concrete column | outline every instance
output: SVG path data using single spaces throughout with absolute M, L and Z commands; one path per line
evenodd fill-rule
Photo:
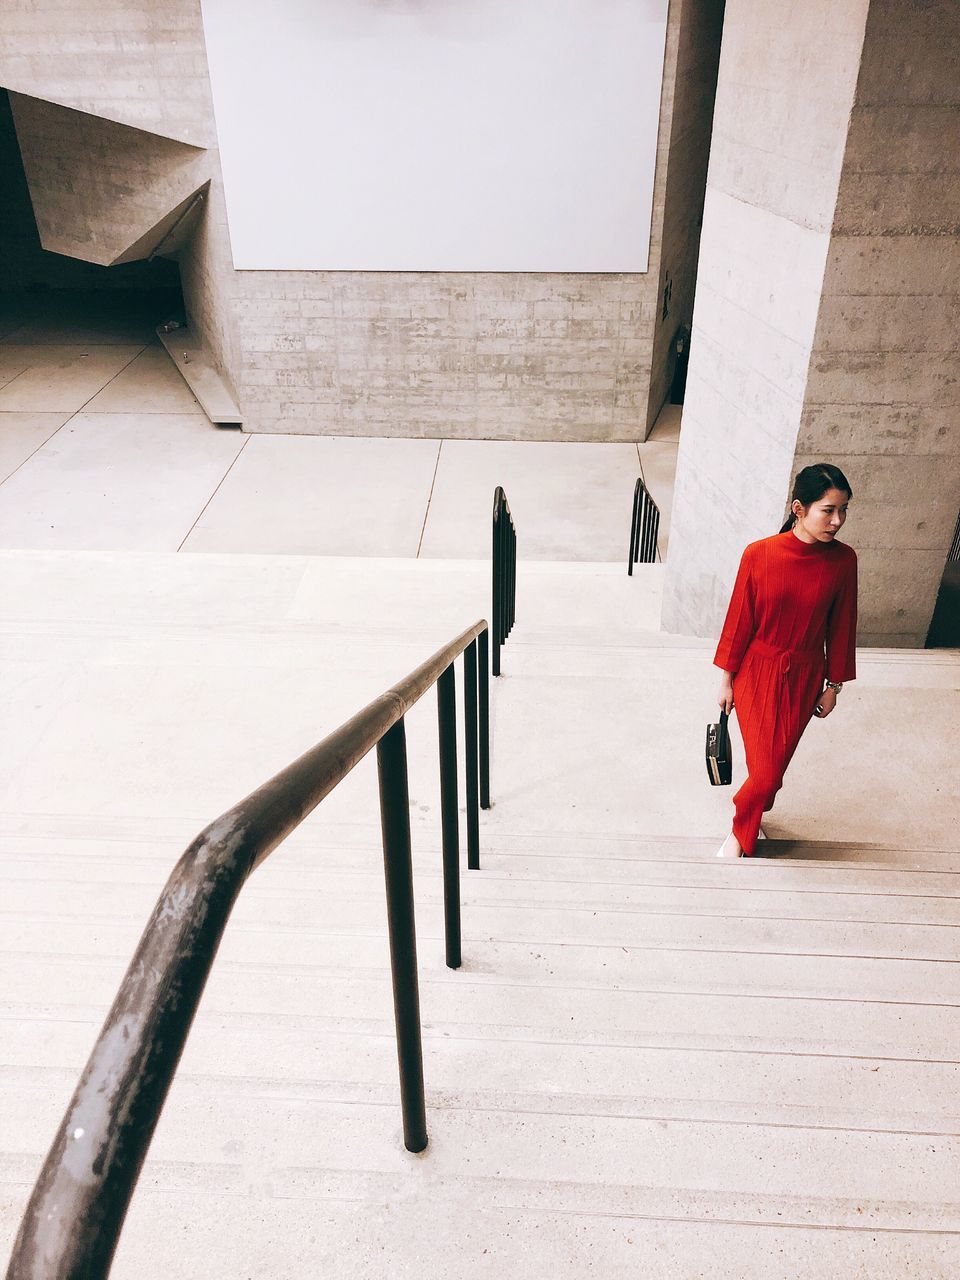
M 846 536 L 861 553 L 861 643 L 922 645 L 957 511 L 958 359 L 955 349 L 960 251 L 955 235 L 958 152 L 957 67 L 960 10 L 948 0 L 861 0 L 840 6 L 824 0 L 802 6 L 771 5 L 762 0 L 729 0 L 726 10 L 688 383 L 665 594 L 664 627 L 706 636 L 717 631 L 742 546 L 779 528 L 794 472 L 813 460 L 833 460 L 847 472 L 856 494 Z
M 859 552 L 862 579 L 860 641 L 866 645 L 923 646 L 960 504 L 960 58 L 960 6 L 953 0 L 871 0 L 855 101 L 848 134 L 797 448 L 796 468 L 826 456 L 842 467 L 856 490 L 848 536 Z

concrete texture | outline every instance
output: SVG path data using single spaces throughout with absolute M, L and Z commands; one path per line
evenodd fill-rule
M 209 424 L 165 350 L 157 344 L 116 343 L 118 338 L 147 336 L 137 314 L 126 331 L 120 317 L 58 308 L 49 331 L 34 317 L 0 340 L 0 459 L 16 477 L 0 489 L 0 545 L 127 550 L 152 549 L 336 555 L 423 556 L 488 559 L 493 490 L 504 484 L 521 528 L 521 555 L 527 559 L 623 562 L 626 556 L 633 485 L 641 470 L 662 512 L 660 548 L 666 550 L 676 444 L 668 439 L 636 445 L 436 441 L 349 437 L 253 436 L 217 431 Z
M 518 555 L 525 559 L 615 561 L 626 558 L 632 495 L 638 471 L 637 446 L 463 441 L 452 440 L 442 443 L 421 552 L 424 556 L 489 559 L 492 494 L 499 484 L 505 490 L 518 531 Z
M 99 0 L 95 6 L 86 0 L 4 0 L 4 45 L 0 58 L 0 81 L 6 88 L 196 146 L 205 146 L 212 140 L 209 83 L 197 0 L 168 0 L 160 11 L 150 0 Z
M 92 264 L 113 260 L 131 246 L 145 258 L 158 247 L 177 258 L 185 312 L 215 371 L 234 392 L 240 365 L 233 305 L 234 284 L 199 3 L 194 0 L 174 0 L 159 13 L 147 0 L 115 0 L 106 6 L 85 0 L 49 5 L 43 0 L 24 0 L 4 22 L 5 45 L 0 52 L 0 83 L 17 95 L 33 121 L 74 121 L 69 130 L 59 128 L 45 141 L 45 129 L 27 130 L 26 147 L 40 220 L 54 247 L 84 260 L 67 269 L 38 249 L 21 200 L 14 198 L 14 245 L 5 253 L 18 263 L 10 283 L 29 288 L 40 282 L 62 287 L 113 287 L 150 278 L 154 283 L 171 281 L 169 264 L 128 264 L 104 283 Z M 170 218 L 202 186 L 203 201 L 192 213 L 187 244 L 165 240 Z M 23 180 L 19 150 L 2 127 L 8 108 L 5 94 L 0 122 L 4 170 Z M 71 174 L 84 199 L 77 201 L 49 167 L 52 161 Z M 140 210 L 133 226 L 124 210 L 129 206 Z
M 147 347 L 110 381 L 86 406 L 91 412 L 106 413 L 202 413 L 201 408 L 167 353 L 158 343 Z
M 518 618 L 494 692 L 493 808 L 481 818 L 482 871 L 463 875 L 464 969 L 443 969 L 435 708 L 429 696 L 407 717 L 430 1147 L 415 1158 L 401 1148 L 373 763 L 369 758 L 253 877 L 236 907 L 125 1226 L 113 1276 L 237 1274 L 309 1266 L 360 1278 L 427 1268 L 431 1277 L 614 1273 L 821 1280 L 825 1274 L 950 1276 L 957 1266 L 957 1110 L 956 846 L 947 757 L 960 701 L 957 655 L 862 653 L 861 677 L 792 768 L 771 825 L 770 857 L 726 865 L 712 857 L 729 801 L 702 776 L 702 726 L 715 686 L 707 645 L 657 634 L 660 569 L 522 563 Z M 177 852 L 204 823 L 412 665 L 487 601 L 488 569 L 480 562 L 5 551 L 0 609 L 0 701 L 21 732 L 4 742 L 0 785 L 3 947 L 0 1060 L 0 1240 L 10 1242 L 30 1185 L 146 916 Z M 900 757 L 871 747 L 893 706 L 913 769 L 905 802 Z
M 959 410 L 954 315 L 957 309 L 956 166 L 950 141 L 958 125 L 956 79 L 950 58 L 960 47 L 957 7 L 881 0 L 844 6 L 808 5 L 788 17 L 753 0 L 735 0 L 726 10 L 690 369 L 676 487 L 674 532 L 665 595 L 665 621 L 677 630 L 713 635 L 720 624 L 742 546 L 779 528 L 794 473 L 812 461 L 831 460 L 845 469 L 856 495 L 846 533 L 860 553 L 861 642 L 920 647 L 927 633 L 960 500 L 956 479 Z
M 868 0 L 840 7 L 821 1 L 791 12 L 788 22 L 779 10 L 752 0 L 734 0 L 726 5 L 689 366 L 674 502 L 673 536 L 665 591 L 665 624 L 672 629 L 702 635 L 717 633 L 743 545 L 778 529 L 790 484 L 838 183 L 858 70 Z
M 208 179 L 208 163 L 203 150 L 88 114 L 14 93 L 10 101 L 40 240 L 44 250 L 104 265 L 149 255 L 163 246 L 179 213 Z
M 687 309 L 695 219 L 677 204 L 700 180 L 711 55 L 699 58 L 700 4 L 674 0 L 669 15 L 648 273 L 631 275 L 234 272 L 203 48 L 201 9 L 193 0 L 178 0 L 160 16 L 141 0 L 126 5 L 116 42 L 99 35 L 116 12 L 79 0 L 52 9 L 37 0 L 19 6 L 0 57 L 0 83 L 42 102 L 33 109 L 47 116 L 88 112 L 88 129 L 127 137 L 122 125 L 206 149 L 187 164 L 186 185 L 209 182 L 201 219 L 177 255 L 188 317 L 218 373 L 238 396 L 247 428 L 257 432 L 631 442 L 644 436 L 650 415 L 653 339 L 661 320 L 661 256 L 668 168 L 674 172 L 668 267 L 676 281 L 678 309 Z M 151 182 L 175 205 L 178 154 L 142 133 L 131 165 L 114 152 L 81 173 L 100 207 L 124 179 L 141 203 Z M 98 235 L 127 238 L 121 225 L 93 230 L 43 177 L 43 166 L 59 156 L 47 145 L 28 157 L 41 209 L 48 203 L 72 252 L 99 261 Z M 684 105 L 672 123 L 683 14 L 688 16 L 678 101 Z M 120 123 L 107 129 L 96 117 Z
M 0 389 L 0 411 L 55 412 L 73 413 L 80 409 L 99 392 L 140 353 L 137 345 L 115 345 L 23 346 L 10 342 L 0 347 L 0 366 L 15 372 Z
M 646 274 L 599 275 L 507 273 L 281 272 L 245 271 L 234 276 L 241 362 L 238 388 L 247 427 L 254 431 L 548 441 L 635 441 L 646 433 L 653 334 L 659 321 L 659 276 L 671 115 L 683 2 L 669 11 L 649 265 Z
M 161 549 L 175 551 L 190 531 L 211 494 L 246 441 L 232 433 L 219 433 L 198 415 L 153 414 L 146 422 L 137 415 L 78 413 L 4 482 L 0 494 L 0 546 L 11 547 Z
M 62 413 L 11 412 L 7 411 L 0 414 L 2 433 L 0 437 L 0 481 L 4 480 L 19 467 L 61 427 L 70 415 Z
M 676 360 L 674 337 L 682 324 L 689 334 L 692 322 L 700 236 L 724 11 L 722 0 L 685 0 L 679 10 L 678 52 L 669 120 L 670 135 L 667 156 L 657 317 L 653 330 L 647 428 L 652 427 L 670 391 Z
M 42 248 L 27 184 L 7 91 L 0 88 L 0 172 L 4 176 L 0 186 L 0 267 L 5 290 L 13 290 L 45 288 L 103 290 L 147 289 L 159 286 L 179 287 L 176 265 L 162 258 L 110 268 L 46 253 Z
M 842 168 L 803 415 L 797 442 L 798 465 L 825 452 L 845 470 L 856 488 L 859 544 L 866 551 L 861 631 L 873 643 L 922 647 L 931 621 L 960 501 L 960 358 L 955 345 L 960 304 L 957 196 L 960 191 L 960 98 L 954 68 L 937 58 L 928 66 L 929 50 L 936 45 L 960 53 L 960 10 L 946 2 L 911 8 L 905 21 L 904 6 L 892 0 L 873 0 L 867 21 L 857 89 Z
M 246 447 L 184 544 L 185 551 L 269 551 L 309 554 L 379 554 L 416 557 L 436 467 L 438 442 L 331 438 L 311 440 L 262 436 L 236 442 Z

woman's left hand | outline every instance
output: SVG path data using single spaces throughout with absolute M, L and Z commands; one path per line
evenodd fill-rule
M 818 718 L 826 718 L 835 708 L 837 701 L 837 694 L 835 690 L 829 687 L 825 687 L 818 699 L 813 714 Z

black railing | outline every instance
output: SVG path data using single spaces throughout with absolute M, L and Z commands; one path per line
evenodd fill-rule
M 206 828 L 184 852 L 158 900 L 51 1147 L 27 1207 L 7 1273 L 8 1280 L 100 1280 L 107 1275 L 129 1203 L 232 908 L 248 876 L 376 745 L 404 1140 L 408 1151 L 421 1151 L 427 1146 L 417 966 L 404 714 L 436 683 L 438 702 L 446 962 L 452 969 L 460 966 L 459 852 L 454 659 L 464 653 L 464 677 L 469 867 L 478 867 L 478 766 L 489 796 L 488 629 L 480 620 L 301 757 Z
M 500 650 L 508 637 L 515 621 L 517 548 L 516 531 L 504 490 L 498 486 L 494 495 L 492 529 L 493 586 L 492 591 L 492 671 L 494 676 L 501 675 Z
M 633 575 L 633 565 L 638 562 L 653 563 L 657 560 L 660 513 L 645 486 L 642 477 L 638 477 L 634 490 L 628 563 L 628 574 Z

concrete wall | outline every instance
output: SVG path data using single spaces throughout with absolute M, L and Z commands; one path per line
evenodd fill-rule
M 201 169 L 211 182 L 202 225 L 179 255 L 187 312 L 221 372 L 237 388 L 248 430 L 586 440 L 632 440 L 644 436 L 650 402 L 650 364 L 659 311 L 661 240 L 681 14 L 708 0 L 672 0 L 668 25 L 649 273 L 623 275 L 263 272 L 232 271 L 198 0 L 175 0 L 160 7 L 146 0 L 21 0 L 10 7 L 0 59 L 0 83 L 16 91 L 208 148 Z
M 16 131 L 7 93 L 0 89 L 0 282 L 4 291 L 51 289 L 95 290 L 129 289 L 148 290 L 180 288 L 176 264 L 161 258 L 109 268 L 45 251 L 41 244 L 22 163 Z
M 645 274 L 310 272 L 237 272 L 237 311 L 242 359 L 239 389 L 247 428 L 254 431 L 549 440 L 637 440 L 646 433 L 652 348 L 657 323 L 660 261 L 671 118 L 682 12 L 694 0 L 672 0 L 668 22 L 649 269 Z
M 861 560 L 861 643 L 889 645 L 923 645 L 960 505 L 960 8 L 953 0 L 908 5 L 902 0 L 872 0 L 866 28 L 860 74 L 844 159 L 797 449 L 796 466 L 827 456 L 844 469 L 856 491 L 849 531 Z
M 13 93 L 11 103 L 24 167 L 41 242 L 46 250 L 107 266 L 125 255 L 132 247 L 155 231 L 150 248 L 144 247 L 143 257 L 162 242 L 165 222 L 210 177 L 205 151 L 64 106 Z
M 684 0 L 680 16 L 676 70 L 673 81 L 672 102 L 668 101 L 669 141 L 662 159 L 666 172 L 658 293 L 654 328 L 646 430 L 651 429 L 669 392 L 675 365 L 673 339 L 680 325 L 691 328 L 701 227 L 723 21 L 724 0 Z M 668 316 L 663 316 L 664 288 L 669 287 Z
M 681 440 L 663 618 L 667 629 L 713 636 L 719 628 L 741 547 L 780 524 L 793 474 L 809 462 L 832 459 L 848 473 L 856 495 L 845 535 L 861 555 L 861 644 L 920 645 L 925 639 L 960 499 L 960 358 L 957 353 L 960 163 L 960 8 L 946 0 L 885 0 L 837 6 L 822 1 L 786 10 L 751 0 L 731 0 L 727 5 L 684 424 Z
M 860 63 L 868 0 L 811 0 L 803 5 L 770 4 L 767 0 L 727 0 L 701 240 L 691 348 L 665 586 L 663 624 L 667 630 L 704 635 L 718 632 L 743 545 L 780 527 L 792 475 L 849 122 Z
M 9 89 L 196 145 L 206 146 L 215 139 L 198 0 L 13 0 L 2 0 L 3 43 L 0 52 L 0 85 Z
M 243 360 L 241 392 L 248 430 L 313 433 L 583 440 L 636 439 L 643 429 L 655 302 L 647 277 L 498 274 L 237 272 L 237 304 Z
M 233 387 L 239 358 L 233 302 L 233 279 L 199 0 L 96 0 L 4 0 L 0 85 L 21 95 L 25 157 L 47 247 L 95 262 L 111 262 L 119 245 L 146 230 L 204 182 L 210 183 L 189 243 L 177 252 L 187 314 L 213 365 Z M 134 280 L 128 268 L 109 268 L 114 272 Z

